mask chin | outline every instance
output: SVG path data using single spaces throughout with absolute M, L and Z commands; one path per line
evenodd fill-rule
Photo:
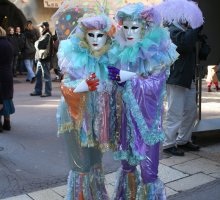
M 98 51 L 104 47 L 106 43 L 107 39 L 107 34 L 100 30 L 91 30 L 86 33 L 86 39 L 88 43 L 91 50 L 94 51 Z
M 128 20 L 124 20 L 123 22 L 122 29 L 123 33 L 126 43 L 126 45 L 131 46 L 135 44 L 141 40 L 142 39 L 142 35 L 143 25 L 142 23 L 138 21 Z

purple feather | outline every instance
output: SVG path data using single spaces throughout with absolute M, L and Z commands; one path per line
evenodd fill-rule
M 192 28 L 194 29 L 200 27 L 204 22 L 203 15 L 200 9 L 196 3 L 192 1 L 188 0 L 165 0 L 164 2 L 155 7 L 155 9 L 157 9 L 161 15 L 164 21 L 168 22 L 169 23 L 183 21 L 187 21 Z
M 146 7 L 141 13 L 141 17 L 147 21 L 152 22 L 157 25 L 160 25 L 162 21 L 161 15 L 160 14 L 157 10 L 152 7 Z

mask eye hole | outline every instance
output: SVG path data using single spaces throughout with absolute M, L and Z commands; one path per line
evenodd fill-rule
M 127 26 L 123 26 L 124 29 L 128 29 L 128 27 Z
M 101 34 L 101 33 L 96 36 L 99 38 L 100 38 L 104 36 L 104 34 Z
M 139 27 L 136 26 L 132 26 L 131 29 L 134 30 L 138 29 Z
M 90 37 L 94 37 L 94 34 L 92 33 L 88 33 L 89 38 Z

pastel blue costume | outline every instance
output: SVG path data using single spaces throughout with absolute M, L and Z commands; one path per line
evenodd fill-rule
M 166 200 L 164 185 L 158 177 L 159 151 L 160 142 L 164 140 L 164 132 L 162 126 L 163 104 L 163 100 L 165 92 L 165 85 L 170 65 L 177 59 L 178 55 L 176 51 L 176 46 L 171 42 L 168 30 L 160 26 L 159 17 L 153 8 L 147 8 L 141 3 L 129 4 L 119 10 L 116 16 L 121 25 L 125 19 L 142 22 L 145 26 L 142 39 L 132 46 L 126 46 L 126 40 L 123 35 L 122 28 L 119 29 L 114 43 L 108 54 L 111 65 L 121 70 L 135 72 L 136 76 L 129 80 L 123 85 L 118 85 L 116 106 L 121 108 L 117 110 L 117 131 L 118 135 L 117 144 L 117 149 L 115 152 L 115 159 L 121 160 L 122 166 L 118 178 L 114 199 L 117 200 L 121 199 L 126 200 L 132 199 L 141 200 Z M 140 165 L 141 175 L 141 179 L 135 166 Z M 149 18 L 151 21 L 150 25 L 148 22 Z
M 107 52 L 110 47 L 110 37 L 103 48 L 99 51 L 93 52 L 86 41 L 85 36 L 88 30 L 101 30 L 108 35 L 108 31 L 112 28 L 110 21 L 105 15 L 90 17 L 82 19 L 76 33 L 66 40 L 62 41 L 58 52 L 59 64 L 65 75 L 62 84 L 61 89 L 63 96 L 60 103 L 57 114 L 58 124 L 58 132 L 65 136 L 71 168 L 68 179 L 68 185 L 67 200 L 107 200 L 108 196 L 105 188 L 103 171 L 102 170 L 102 151 L 108 150 L 111 146 L 114 130 L 114 116 L 111 108 L 114 104 L 112 98 L 112 81 L 108 80 L 108 69 L 107 71 L 108 61 Z M 89 92 L 74 93 L 73 91 L 80 83 L 88 78 L 94 72 L 99 80 L 99 85 L 97 91 Z

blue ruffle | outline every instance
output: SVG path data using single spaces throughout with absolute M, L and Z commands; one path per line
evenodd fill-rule
M 72 75 L 77 79 L 82 78 L 87 78 L 88 74 L 92 73 L 96 73 L 96 75 L 101 81 L 104 80 L 108 80 L 108 69 L 107 71 L 108 59 L 107 54 L 104 54 L 99 57 L 95 57 L 90 53 L 89 49 L 81 47 L 80 44 L 80 38 L 74 37 L 74 36 L 69 39 L 61 41 L 59 48 L 58 55 L 59 61 L 59 65 L 63 72 Z
M 157 27 L 153 27 L 144 37 L 141 41 L 132 46 L 126 47 L 120 45 L 120 41 L 115 41 L 109 53 L 109 61 L 111 65 L 120 66 L 119 68 L 127 71 L 131 71 L 142 74 L 144 73 L 147 74 L 152 73 L 156 71 L 157 72 L 166 67 L 171 65 L 177 58 L 179 54 L 176 51 L 176 46 L 172 42 L 169 35 L 169 31 L 165 28 Z

